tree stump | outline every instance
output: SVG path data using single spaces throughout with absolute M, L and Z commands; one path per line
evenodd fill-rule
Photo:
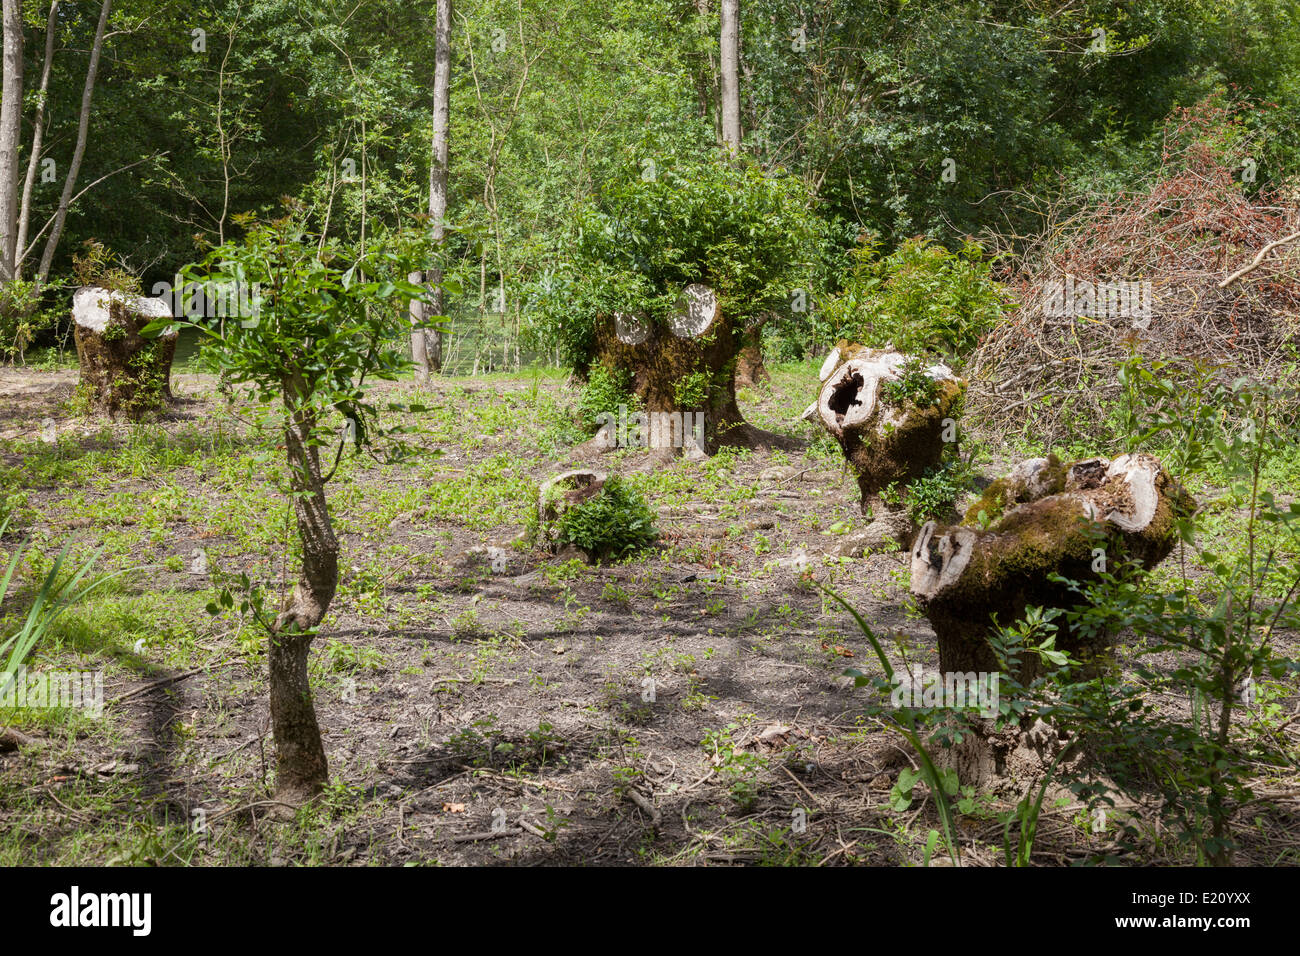
M 1053 458 L 1025 461 L 989 488 L 961 525 L 943 528 L 930 521 L 922 528 L 911 553 L 911 593 L 917 597 L 936 634 L 943 673 L 999 671 L 998 660 L 988 642 L 994 613 L 1002 626 L 1016 622 L 1030 605 L 1066 609 L 1078 603 L 1078 595 L 1048 578 L 1055 573 L 1080 583 L 1095 580 L 1100 572 L 1126 558 L 1152 568 L 1169 554 L 1175 542 L 1175 517 L 1194 508 L 1196 503 L 1150 454 L 1126 454 L 1114 460 L 1092 458 L 1065 465 Z M 1083 660 L 1093 659 L 1108 646 L 1108 638 L 1085 638 L 1060 627 L 1055 646 Z M 1038 657 L 1029 654 L 1020 661 L 1019 681 L 1027 682 L 1043 671 Z M 986 528 L 976 524 L 981 510 Z
M 713 454 L 722 446 L 754 447 L 783 444 L 781 438 L 755 428 L 744 421 L 736 402 L 735 381 L 738 355 L 744 343 L 742 333 L 720 309 L 716 293 L 703 283 L 685 285 L 674 312 L 666 323 L 658 323 L 643 314 L 616 313 L 597 325 L 595 362 L 611 367 L 631 370 L 633 391 L 642 399 L 646 418 L 643 441 L 658 458 L 669 458 L 692 451 Z
M 1004 626 L 1016 622 L 1030 605 L 1069 609 L 1080 600 L 1076 593 L 1048 579 L 1053 573 L 1079 582 L 1093 581 L 1106 565 L 1129 557 L 1150 569 L 1174 548 L 1176 516 L 1196 503 L 1150 455 L 1134 454 L 1115 459 L 1091 458 L 1066 465 L 1054 456 L 1023 461 L 987 489 L 960 525 L 942 528 L 930 521 L 922 528 L 911 554 L 911 593 L 918 598 L 938 638 L 941 676 L 998 673 L 1002 667 L 988 640 L 995 630 L 993 615 Z M 1041 720 L 998 723 L 987 718 L 967 721 L 961 741 L 935 755 L 938 765 L 956 770 L 962 783 L 982 790 L 1022 792 L 1025 785 L 1041 779 L 1062 749 L 1071 748 L 1063 759 L 1071 774 L 1080 773 L 1088 754 Z M 1085 663 L 1085 673 L 1099 673 L 1110 638 L 1072 633 L 1058 617 L 1055 646 Z M 1024 653 L 1013 676 L 1026 684 L 1044 671 L 1038 656 Z
M 941 363 L 925 367 L 923 377 L 933 383 L 926 400 L 906 396 L 885 387 L 888 383 L 903 383 L 910 357 L 891 349 L 872 350 L 842 341 L 827 357 L 820 372 L 822 383 L 817 401 L 805 413 L 805 418 L 816 418 L 838 442 L 856 475 L 864 514 L 870 511 L 874 520 L 853 545 L 878 548 L 892 540 L 907 548 L 916 529 L 905 508 L 903 487 L 940 463 L 946 442 L 956 439 L 955 416 L 966 384 Z M 880 494 L 894 484 L 901 492 L 887 501 Z
M 536 506 L 536 542 L 552 551 L 559 550 L 559 528 L 562 517 L 571 508 L 590 499 L 599 494 L 608 477 L 604 472 L 585 470 L 571 470 L 553 476 L 540 484 Z
M 174 329 L 149 340 L 141 336 L 140 331 L 152 321 L 172 318 L 171 309 L 164 299 L 133 296 L 93 286 L 79 288 L 73 298 L 74 333 L 80 368 L 79 388 L 91 411 L 136 421 L 148 418 L 162 412 L 173 398 L 170 387 L 170 372 L 178 337 Z

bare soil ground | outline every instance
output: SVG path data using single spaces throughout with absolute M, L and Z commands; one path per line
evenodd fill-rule
M 261 631 L 249 620 L 204 611 L 217 589 L 242 573 L 273 588 L 292 574 L 294 541 L 283 496 L 283 453 L 250 404 L 228 407 L 205 376 L 176 376 L 181 401 L 168 419 L 149 427 L 86 422 L 67 411 L 76 373 L 0 370 L 0 496 L 46 556 L 73 541 L 75 557 L 102 547 L 101 570 L 136 569 L 63 620 L 30 667 L 103 670 L 106 706 L 101 720 L 64 712 L 8 714 L 37 743 L 0 756 L 0 863 L 284 864 L 724 864 L 891 865 L 920 863 L 938 818 L 928 799 L 892 808 L 891 787 L 912 758 L 868 708 L 844 669 L 878 670 L 866 639 L 811 580 L 835 586 L 879 632 L 896 635 L 915 661 L 935 667 L 933 635 L 909 598 L 905 555 L 889 552 L 850 560 L 836 554 L 845 533 L 862 529 L 855 486 L 835 448 L 797 417 L 816 385 L 813 370 L 778 371 L 772 389 L 741 394 L 750 421 L 801 439 L 803 452 L 742 453 L 648 470 L 635 450 L 604 456 L 596 466 L 630 474 L 656 507 L 663 542 L 655 551 L 604 568 L 528 550 L 516 541 L 539 479 L 576 464 L 571 388 L 553 375 L 446 380 L 419 394 L 410 383 L 382 387 L 379 400 L 422 400 L 430 411 L 402 417 L 416 454 L 398 463 L 346 458 L 329 491 L 344 550 L 342 587 L 313 647 L 312 673 L 331 774 L 330 791 L 291 822 L 270 822 L 271 745 Z M 1187 862 L 1153 819 L 1137 858 L 1066 795 L 1045 809 L 1034 862 L 1059 865 L 1114 855 L 1128 862 Z M 1243 830 L 1242 863 L 1296 862 L 1300 822 L 1293 798 L 1264 803 Z M 1000 865 L 1007 794 L 977 794 L 959 822 L 965 863 Z M 505 547 L 507 563 L 494 569 L 476 548 Z M 998 448 L 984 466 L 991 477 L 1015 456 Z M 1295 788 L 1294 772 L 1269 784 L 1278 793 Z M 11 531 L 0 544 L 7 556 L 21 540 Z M 1294 685 L 1280 706 L 1295 709 Z

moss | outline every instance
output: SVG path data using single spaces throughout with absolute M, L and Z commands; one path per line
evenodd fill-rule
M 844 450 L 856 473 L 864 501 L 892 483 L 911 483 L 940 463 L 945 445 L 943 438 L 945 420 L 952 417 L 952 409 L 964 393 L 965 383 L 947 380 L 941 382 L 935 404 L 921 409 L 908 402 L 901 410 L 901 422 L 889 429 L 882 420 L 890 411 L 885 402 L 879 402 L 869 422 L 859 431 L 855 431 L 846 437 Z
M 986 526 L 1000 518 L 1006 510 L 1008 494 L 1008 481 L 1003 477 L 991 483 L 974 503 L 969 506 L 961 520 L 964 526 Z M 984 517 L 981 522 L 981 513 Z
M 1095 581 L 1094 554 L 1099 547 L 1113 561 L 1131 557 L 1149 568 L 1166 558 L 1173 547 L 1175 511 L 1188 506 L 1189 496 L 1162 474 L 1156 518 L 1142 531 L 1128 532 L 1109 522 L 1088 518 L 1077 495 L 1057 493 L 1014 504 L 983 529 L 966 528 L 977 536 L 960 577 L 926 605 L 926 613 L 937 633 L 944 669 L 988 669 L 993 660 L 987 641 L 993 615 L 1004 625 L 1015 621 L 1030 605 L 1067 608 L 1078 603 L 1078 595 L 1051 578 L 1056 575 L 1079 582 Z M 1067 469 L 1053 456 L 1046 476 L 1041 471 L 1034 492 L 1008 477 L 992 484 L 970 511 L 996 507 L 1010 499 L 1062 486 Z M 1061 631 L 1056 646 L 1086 659 L 1105 647 L 1106 635 L 1078 635 Z M 1020 679 L 1028 679 L 1037 665 L 1029 661 Z M 1106 506 L 1104 497 L 1093 504 L 1104 513 Z
M 165 409 L 171 395 L 169 382 L 170 366 L 175 352 L 175 339 L 142 339 L 138 327 L 144 324 L 117 302 L 110 309 L 111 320 L 100 334 L 78 325 L 75 330 L 83 395 L 79 402 L 87 412 L 101 411 L 113 418 L 124 416 L 131 420 L 153 419 Z
M 968 507 L 961 523 L 966 526 L 980 526 L 980 513 L 984 512 L 984 527 L 996 521 L 1015 506 L 1060 493 L 1064 490 L 1068 467 L 1054 454 L 1048 454 L 1046 469 L 1040 473 L 1033 489 L 1021 480 L 1013 480 L 1009 475 L 999 478 L 989 485 L 977 500 Z

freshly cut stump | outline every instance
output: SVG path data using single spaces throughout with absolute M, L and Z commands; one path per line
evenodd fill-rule
M 74 333 L 80 369 L 80 390 L 84 395 L 91 411 L 136 421 L 162 413 L 173 398 L 170 386 L 170 373 L 178 336 L 174 329 L 151 339 L 142 338 L 140 331 L 151 322 L 174 317 L 165 299 L 125 295 L 121 292 L 90 286 L 78 289 L 73 298 Z
M 878 548 L 894 542 L 906 549 L 917 531 L 903 504 L 886 502 L 880 494 L 891 485 L 904 486 L 940 463 L 947 437 L 954 436 L 953 419 L 966 385 L 941 363 L 926 367 L 925 375 L 937 384 L 935 402 L 923 408 L 907 398 L 893 398 L 884 387 L 886 383 L 900 381 L 909 356 L 891 349 L 869 349 L 841 341 L 830 353 L 821 367 L 821 385 L 817 401 L 805 413 L 806 418 L 816 418 L 838 442 L 857 477 L 863 512 L 871 511 L 874 521 L 851 543 L 856 553 L 865 547 Z
M 1196 507 L 1194 501 L 1152 455 L 1128 454 L 1116 459 L 1092 458 L 1065 465 L 1054 459 L 1034 459 L 1016 466 L 1008 476 L 991 486 L 960 526 L 941 527 L 930 521 L 921 530 L 911 554 L 911 591 L 919 600 L 937 636 L 942 671 L 995 671 L 999 666 L 987 639 L 993 629 L 992 614 L 1005 626 L 1022 617 L 1028 605 L 1067 608 L 1077 603 L 1077 595 L 1048 578 L 1056 573 L 1074 581 L 1090 582 L 1103 568 L 1131 558 L 1150 569 L 1171 553 L 1175 540 L 1175 517 Z M 1085 660 L 1106 649 L 1104 637 L 1088 642 L 1078 635 L 1059 633 L 1057 647 Z M 1019 680 L 1028 681 L 1042 670 L 1035 658 L 1022 660 Z M 981 510 L 988 527 L 980 528 L 974 522 Z

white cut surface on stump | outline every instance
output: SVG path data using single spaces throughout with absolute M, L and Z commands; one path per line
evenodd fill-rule
M 678 308 L 669 322 L 674 335 L 680 338 L 695 338 L 703 334 L 716 319 L 718 311 L 718 302 L 716 294 L 707 286 L 700 283 L 691 283 L 684 288 L 682 295 L 678 301 Z
M 1158 494 L 1156 483 L 1160 468 L 1159 464 L 1151 455 L 1125 454 L 1114 460 L 1107 470 L 1107 479 L 1124 476 L 1133 502 L 1132 508 L 1128 513 L 1113 509 L 1107 516 L 1107 520 L 1127 531 L 1134 532 L 1144 530 L 1154 518 L 1158 505 Z
M 104 332 L 111 318 L 110 302 L 125 303 L 131 312 L 151 320 L 173 317 L 170 307 L 164 298 L 133 297 L 128 301 L 122 292 L 115 291 L 111 292 L 99 287 L 84 287 L 73 295 L 73 317 L 77 325 L 98 333 Z M 164 334 L 171 336 L 178 334 L 174 328 Z
M 1025 494 L 1032 500 L 1042 497 L 1046 494 L 1048 487 L 1047 482 L 1050 476 L 1048 470 L 1050 464 L 1049 459 L 1041 457 L 1026 460 L 1016 465 L 1007 476 L 1008 480 L 1013 488 L 1022 488 Z
M 869 418 L 874 410 L 882 379 L 894 379 L 898 377 L 896 370 L 906 359 L 899 353 L 887 352 L 870 358 L 854 358 L 843 364 L 824 384 L 818 402 L 820 412 L 827 427 L 837 434 L 850 427 Z M 862 385 L 856 395 L 858 404 L 853 405 L 840 417 L 830 406 L 830 397 L 855 374 L 861 377 Z
M 869 351 L 845 362 L 835 370 L 834 363 L 839 361 L 840 352 L 837 346 L 828 356 L 822 367 L 823 385 L 816 405 L 823 422 L 834 435 L 840 435 L 853 426 L 869 419 L 876 405 L 881 381 L 898 381 L 901 377 L 899 370 L 909 357 L 893 350 Z M 830 407 L 830 398 L 855 374 L 861 377 L 863 383 L 856 396 L 858 404 L 852 405 L 841 415 Z M 955 380 L 955 376 L 945 364 L 938 363 L 926 369 L 926 375 L 935 381 Z M 892 416 L 885 424 L 896 426 L 903 422 L 901 413 Z
M 73 298 L 73 317 L 77 324 L 96 332 L 103 332 L 110 319 L 107 300 L 111 295 L 101 288 L 90 287 L 77 290 Z M 122 302 L 120 292 L 111 296 Z
M 840 359 L 840 350 L 836 346 L 827 356 L 819 372 L 819 378 L 823 383 L 829 377 L 839 363 Z
M 937 543 L 937 567 L 930 553 L 937 526 L 932 519 L 922 527 L 911 555 L 911 592 L 919 596 L 933 597 L 958 580 L 969 563 L 975 542 L 979 536 L 975 531 L 965 528 L 957 528 L 940 537 Z
M 642 344 L 648 339 L 650 332 L 650 323 L 646 317 L 636 314 L 620 312 L 615 312 L 615 329 L 617 338 L 622 342 L 628 345 L 635 346 Z

